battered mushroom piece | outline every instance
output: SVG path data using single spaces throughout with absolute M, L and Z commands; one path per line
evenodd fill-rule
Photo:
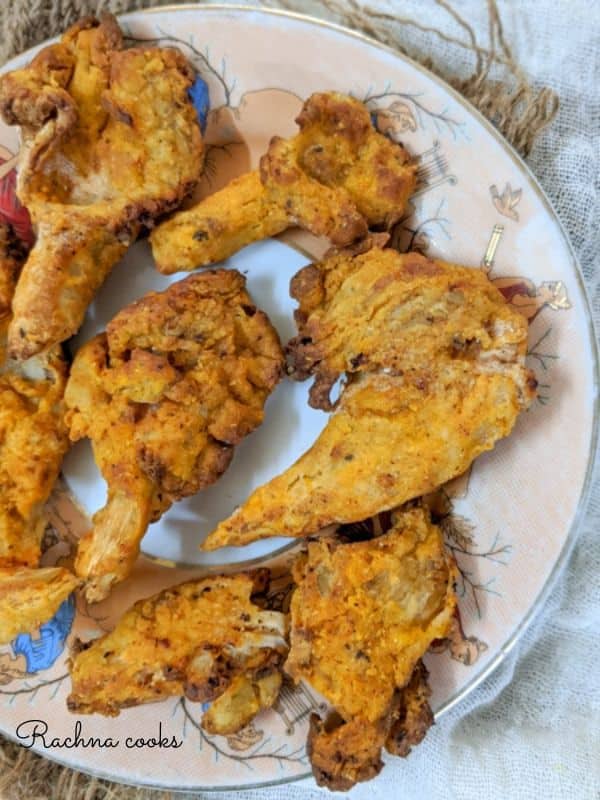
M 309 755 L 318 784 L 345 791 L 357 782 L 372 778 L 382 769 L 381 750 L 385 745 L 392 752 L 406 756 L 412 744 L 419 742 L 432 720 L 427 701 L 426 674 L 419 662 L 433 640 L 448 633 L 457 601 L 454 589 L 456 567 L 445 551 L 441 533 L 421 507 L 394 513 L 390 531 L 369 541 L 344 544 L 330 538 L 309 542 L 306 556 L 297 560 L 293 573 L 297 585 L 291 601 L 290 654 L 283 668 L 297 681 L 304 680 L 330 702 L 334 712 L 327 720 L 312 719 L 309 737 Z
M 14 623 L 20 604 L 19 599 L 10 599 L 17 585 L 19 593 L 32 572 L 23 567 L 37 567 L 41 553 L 41 541 L 45 526 L 43 507 L 58 476 L 63 457 L 68 447 L 67 429 L 64 420 L 64 404 L 63 397 L 68 369 L 61 348 L 57 346 L 24 362 L 16 362 L 7 356 L 7 331 L 10 320 L 10 308 L 15 280 L 26 256 L 28 246 L 19 239 L 11 225 L 1 224 L 0 229 L 0 568 L 6 588 L 5 600 L 7 612 Z M 44 601 L 52 602 L 52 589 L 46 598 L 32 598 L 30 616 L 23 616 L 23 625 L 35 618 L 41 603 L 43 621 Z M 44 578 L 32 580 L 32 592 L 39 591 Z M 12 569 L 16 581 L 10 579 Z
M 281 665 L 287 653 L 285 616 L 279 612 L 264 610 L 253 602 L 253 596 L 266 590 L 269 580 L 269 570 L 263 569 L 254 572 L 227 576 L 214 576 L 185 583 L 138 602 L 123 615 L 112 632 L 86 645 L 77 646 L 71 660 L 72 691 L 67 701 L 68 707 L 74 713 L 97 713 L 115 717 L 123 708 L 183 695 L 194 701 L 214 701 L 202 720 L 203 727 L 211 733 L 227 735 L 244 727 L 259 711 L 275 703 L 281 682 Z
M 108 504 L 94 515 L 93 530 L 80 541 L 75 572 L 87 581 L 86 594 L 89 601 L 104 599 L 114 583 L 126 578 L 139 552 L 139 543 L 149 523 L 158 519 L 172 503 L 214 483 L 230 464 L 235 446 L 262 422 L 264 403 L 282 375 L 283 356 L 277 334 L 265 314 L 254 306 L 245 288 L 245 278 L 234 270 L 220 270 L 192 276 L 159 293 L 151 293 L 122 310 L 109 324 L 106 331 L 83 346 L 75 357 L 66 391 L 67 417 L 71 439 L 91 438 L 96 461 L 108 485 Z
M 136 47 L 122 51 L 122 34 L 113 16 L 104 14 L 101 21 L 87 17 L 69 29 L 58 43 L 41 50 L 27 67 L 0 77 L 0 112 L 6 123 L 20 126 L 23 140 L 17 190 L 18 198 L 30 211 L 36 240 L 18 282 L 13 305 L 14 318 L 9 329 L 10 351 L 15 358 L 25 359 L 77 332 L 87 307 L 107 275 L 139 233 L 141 225 L 150 225 L 157 216 L 176 207 L 195 184 L 202 169 L 203 149 L 196 112 L 187 94 L 195 75 L 182 54 L 173 49 Z
M 54 615 L 62 603 L 78 586 L 79 580 L 65 569 L 57 567 L 37 568 L 0 568 L 0 644 L 6 644 L 19 634 L 32 632 Z
M 24 362 L 15 362 L 6 357 L 6 329 L 9 318 L 5 318 L 0 325 L 0 566 L 36 566 L 40 556 L 40 546 L 45 524 L 43 507 L 58 476 L 63 458 L 68 448 L 68 439 L 64 416 L 63 396 L 66 380 L 67 366 L 57 347 Z
M 7 357 L 6 348 L 7 327 L 11 318 L 7 316 L 0 320 L 0 568 L 8 567 L 37 566 L 41 554 L 40 547 L 45 524 L 43 507 L 58 476 L 63 458 L 68 448 L 68 436 L 64 418 L 64 393 L 67 375 L 67 366 L 60 347 L 56 346 L 41 354 L 20 363 Z
M 357 783 L 370 780 L 377 776 L 383 767 L 381 756 L 382 742 L 385 737 L 386 726 L 383 722 L 365 729 L 363 720 L 358 719 L 345 723 L 334 714 L 331 720 L 322 721 L 315 713 L 310 716 L 307 752 L 314 777 L 318 785 L 326 787 L 333 791 L 347 791 Z
M 385 738 L 385 749 L 393 755 L 405 757 L 410 753 L 412 747 L 420 743 L 434 722 L 433 714 L 428 702 L 431 692 L 427 680 L 428 674 L 423 662 L 419 660 L 408 683 L 404 688 L 395 691 L 390 712 L 375 725 L 370 736 L 365 736 L 363 719 L 355 718 L 346 723 L 335 711 L 324 722 L 315 714 L 311 715 L 307 748 L 314 776 L 318 784 L 333 790 L 349 790 L 355 783 L 369 780 L 376 776 L 382 768 L 381 752 L 382 742 Z
M 180 212 L 157 228 L 150 237 L 158 270 L 167 274 L 183 269 L 190 270 L 223 260 L 250 243 L 282 232 L 291 226 L 299 226 L 316 235 L 328 237 L 336 246 L 344 246 L 365 236 L 369 227 L 389 228 L 401 217 L 416 183 L 416 169 L 402 146 L 389 140 L 374 129 L 368 109 L 360 102 L 346 95 L 331 92 L 311 95 L 296 120 L 301 131 L 289 141 L 275 136 L 260 163 L 260 171 L 244 175 L 190 209 Z
M 427 493 L 465 471 L 474 459 L 511 431 L 520 412 L 528 406 L 535 394 L 535 378 L 525 367 L 527 321 L 510 307 L 481 270 L 456 266 L 415 254 L 375 248 L 356 256 L 341 253 L 304 269 L 292 280 L 292 293 L 301 303 L 296 313 L 299 335 L 288 345 L 289 371 L 296 380 L 316 376 L 310 394 L 312 406 L 335 411 L 314 445 L 290 468 L 255 491 L 243 505 L 217 527 L 204 543 L 205 549 L 244 544 L 268 536 L 307 536 L 330 524 L 357 522 Z M 341 375 L 347 379 L 337 404 L 330 400 L 330 390 Z

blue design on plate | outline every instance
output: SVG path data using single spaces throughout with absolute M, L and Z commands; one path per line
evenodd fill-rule
M 63 602 L 54 616 L 47 622 L 40 626 L 38 635 L 34 637 L 30 634 L 21 634 L 12 641 L 12 648 L 15 656 L 21 655 L 25 657 L 27 668 L 27 673 L 33 673 L 50 668 L 56 661 L 64 649 L 66 640 L 71 630 L 75 614 L 75 604 L 74 597 L 72 596 Z
M 198 76 L 193 84 L 188 91 L 189 96 L 196 110 L 200 124 L 202 133 L 206 131 L 207 118 L 210 107 L 210 102 L 208 85 L 202 78 Z

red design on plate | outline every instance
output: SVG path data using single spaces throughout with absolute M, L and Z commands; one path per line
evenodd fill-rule
M 30 247 L 33 243 L 33 234 L 30 217 L 26 208 L 21 205 L 16 195 L 16 169 L 13 167 L 9 172 L 0 179 L 0 222 L 10 224 L 14 229 L 18 237 L 22 240 Z M 2 165 L 8 163 L 9 159 L 0 157 L 0 175 L 2 171 Z

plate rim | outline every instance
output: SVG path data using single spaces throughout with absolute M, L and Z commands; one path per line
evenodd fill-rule
M 136 10 L 116 15 L 118 22 L 141 16 L 181 11 L 201 13 L 226 12 L 260 14 L 302 22 L 325 28 L 374 47 L 391 55 L 425 75 L 446 92 L 469 113 L 500 146 L 513 162 L 523 173 L 546 211 L 553 220 L 565 245 L 583 300 L 587 336 L 589 340 L 592 362 L 592 421 L 585 473 L 578 499 L 576 511 L 564 541 L 548 576 L 524 616 L 495 656 L 481 672 L 450 697 L 435 713 L 436 722 L 454 708 L 487 679 L 503 662 L 541 611 L 558 580 L 575 545 L 589 504 L 596 469 L 600 464 L 598 448 L 600 429 L 600 349 L 593 319 L 591 305 L 581 266 L 568 234 L 549 197 L 530 167 L 514 148 L 482 113 L 445 80 L 410 57 L 368 35 L 345 26 L 308 14 L 288 10 L 233 3 L 213 3 L 209 5 L 193 3 L 175 3 Z M 101 779 L 109 780 L 122 785 L 182 793 L 191 791 L 220 792 L 249 790 L 295 783 L 312 777 L 312 772 L 272 781 L 230 786 L 167 786 L 150 782 L 133 783 L 104 771 L 77 767 L 60 757 L 45 752 L 37 754 L 53 762 Z M 19 60 L 58 40 L 58 36 L 47 39 L 11 57 L 0 69 L 0 74 L 8 71 L 15 60 Z M 11 733 L 1 731 L 2 736 L 16 744 L 21 744 Z M 278 554 L 292 546 L 285 545 Z

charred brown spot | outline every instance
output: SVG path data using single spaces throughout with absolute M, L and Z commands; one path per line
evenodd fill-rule
M 130 113 L 119 107 L 115 107 L 113 113 L 115 118 L 119 121 L 129 126 L 133 126 L 133 119 Z
M 377 292 L 383 291 L 385 289 L 391 284 L 396 281 L 402 278 L 401 274 L 397 271 L 393 271 L 379 278 L 373 285 L 373 290 Z
M 400 204 L 407 190 L 408 181 L 405 175 L 399 174 L 388 167 L 379 167 L 376 172 L 379 191 L 380 195 L 392 201 L 396 201 Z M 412 185 L 412 178 L 410 182 Z
M 464 356 L 463 357 L 475 358 L 479 355 L 481 348 L 481 342 L 475 338 L 464 339 L 461 335 L 454 335 L 451 346 L 451 355 L 454 357 Z
M 322 373 L 318 373 L 314 382 L 309 391 L 309 404 L 314 408 L 328 411 L 332 411 L 336 405 L 331 401 L 330 394 L 331 390 L 338 379 L 338 374 Z
M 359 719 L 346 724 L 338 714 L 334 713 L 324 722 L 315 715 L 311 715 L 307 746 L 307 750 L 316 782 L 332 790 L 346 791 L 358 782 L 369 780 L 376 776 L 384 766 L 381 757 L 381 744 L 379 736 L 368 731 L 365 735 L 366 723 Z
M 174 665 L 168 664 L 163 667 L 163 675 L 166 680 L 171 681 L 180 681 L 184 680 L 185 676 L 185 671 L 179 668 Z
M 377 476 L 377 483 L 382 487 L 387 489 L 392 488 L 395 484 L 395 480 L 394 476 L 388 473 L 382 473 Z
M 406 260 L 403 266 L 402 270 L 405 276 L 409 278 L 418 277 L 433 277 L 441 275 L 444 271 L 442 267 L 437 264 L 433 261 L 417 254 L 413 254 L 412 258 Z
M 428 682 L 428 673 L 422 661 L 418 661 L 410 680 L 406 686 L 395 694 L 392 704 L 389 733 L 385 745 L 388 752 L 401 757 L 406 757 L 414 746 L 421 742 L 429 729 L 434 723 L 434 718 L 429 703 L 431 692 Z
M 303 307 L 316 308 L 323 300 L 324 295 L 323 288 L 323 277 L 320 269 L 312 263 L 302 269 L 291 279 L 290 286 L 290 295 L 301 303 Z

